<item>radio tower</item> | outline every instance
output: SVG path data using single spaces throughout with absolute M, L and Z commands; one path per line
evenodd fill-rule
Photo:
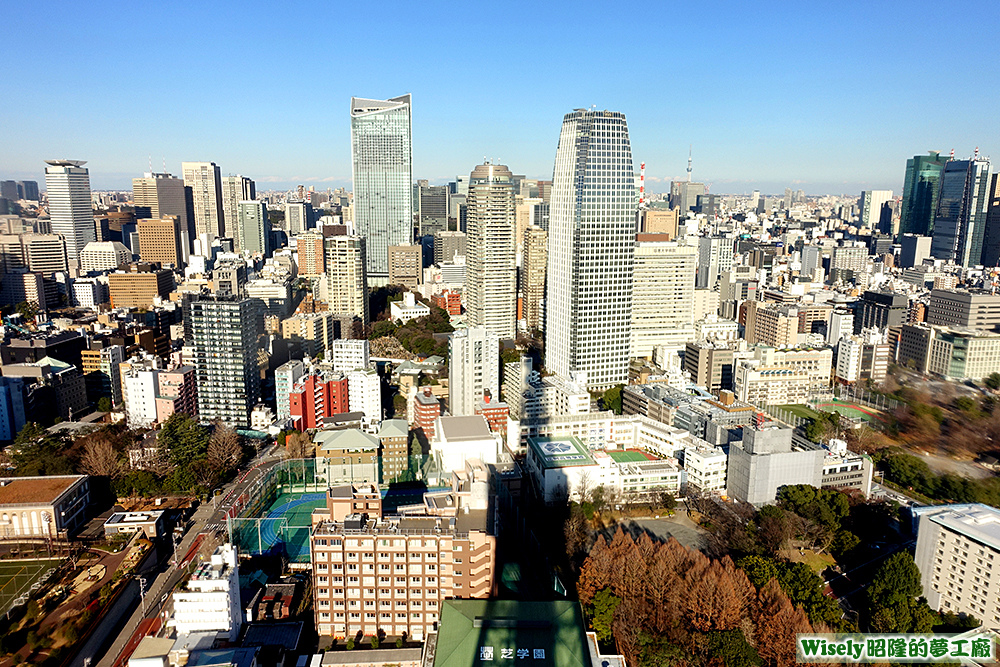
M 693 146 L 689 145 L 689 156 L 687 168 L 687 181 L 691 183 L 692 175 L 692 147 Z
M 644 186 L 644 182 L 645 164 L 643 161 L 640 165 L 639 192 L 639 208 L 641 209 L 646 207 L 645 199 Z

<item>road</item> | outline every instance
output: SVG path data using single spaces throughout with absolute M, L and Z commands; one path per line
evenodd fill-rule
M 274 454 L 276 447 L 268 447 L 254 459 L 246 472 L 222 489 L 223 502 L 202 504 L 188 522 L 188 528 L 173 554 L 165 554 L 143 572 L 136 574 L 113 609 L 109 611 L 68 667 L 113 667 L 142 621 L 157 615 L 162 609 L 174 587 L 187 574 L 188 556 L 198 538 L 208 526 L 225 525 L 225 513 L 231 506 L 228 501 L 237 497 L 281 459 Z M 140 597 L 140 587 L 145 587 L 145 606 Z

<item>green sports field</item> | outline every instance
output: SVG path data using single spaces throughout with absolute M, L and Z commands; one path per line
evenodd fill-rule
M 58 559 L 48 559 L 44 560 L 0 560 L 0 613 L 6 612 L 17 597 L 30 591 L 31 586 L 49 570 L 55 568 L 62 562 Z
M 616 463 L 640 462 L 649 460 L 648 457 L 640 452 L 632 451 L 609 451 L 607 452 Z

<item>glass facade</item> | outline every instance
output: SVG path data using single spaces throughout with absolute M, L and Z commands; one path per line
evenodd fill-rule
M 627 383 L 631 322 L 633 266 L 636 229 L 635 178 L 626 117 L 620 112 L 577 110 L 565 116 L 556 155 L 550 206 L 546 312 L 546 367 L 567 380 L 571 373 L 585 372 L 588 390 Z
M 942 177 L 937 212 L 935 218 L 931 254 L 938 259 L 952 259 L 957 264 L 963 266 L 974 266 L 981 263 L 989 200 L 988 193 L 990 182 L 990 164 L 988 159 L 978 158 L 971 160 L 952 160 L 946 164 Z
M 916 156 L 907 160 L 902 200 L 900 228 L 900 237 L 904 234 L 930 235 L 933 230 L 935 214 L 937 207 L 941 176 L 948 158 L 942 158 L 939 152 L 932 152 L 925 156 Z
M 367 273 L 369 278 L 388 280 L 388 247 L 412 243 L 413 213 L 411 102 L 410 94 L 384 101 L 351 98 L 353 202 L 355 233 L 365 238 L 367 251 Z

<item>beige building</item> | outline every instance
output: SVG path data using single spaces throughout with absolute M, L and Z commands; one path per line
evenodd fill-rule
M 46 275 L 59 271 L 68 271 L 66 243 L 62 236 L 54 234 L 25 234 L 22 238 L 24 260 L 30 271 L 42 273 Z
M 831 348 L 813 349 L 777 349 L 766 346 L 759 346 L 754 349 L 754 358 L 738 360 L 734 365 L 734 392 L 738 400 L 757 405 L 781 405 L 806 402 L 812 393 L 828 390 L 831 382 L 833 352 Z
M 749 346 L 758 345 L 766 345 L 772 347 L 793 347 L 798 343 L 799 323 L 798 312 L 793 308 L 757 301 L 749 301 L 746 310 L 745 338 Z
M 421 283 L 422 273 L 422 245 L 410 245 L 388 246 L 389 276 L 389 285 L 401 285 L 410 289 L 414 289 Z
M 220 168 L 213 162 L 182 162 L 182 168 L 184 187 L 192 187 L 192 197 L 194 213 L 194 230 L 197 237 L 207 234 L 211 237 L 225 236 L 225 226 L 223 216 L 221 181 Z
M 515 212 L 513 192 L 513 176 L 506 166 L 486 163 L 475 167 L 470 176 L 469 192 L 467 198 L 467 247 L 465 301 L 469 326 L 483 326 L 503 339 L 515 337 L 516 311 L 516 263 Z
M 65 539 L 83 525 L 87 518 L 87 509 L 89 505 L 89 477 L 84 475 L 0 478 L 0 537 L 11 538 L 22 536 L 44 537 Z
M 175 215 L 168 215 L 157 218 L 139 219 L 136 223 L 139 241 L 139 249 L 140 259 L 144 262 L 155 262 L 180 268 L 186 261 L 186 229 L 182 227 L 181 218 Z
M 281 321 L 281 334 L 282 338 L 300 343 L 303 347 L 303 352 L 313 358 L 320 352 L 325 352 L 331 348 L 336 335 L 336 327 L 339 322 L 331 311 L 322 311 L 320 312 L 299 314 Z
M 329 310 L 334 313 L 352 314 L 360 319 L 366 325 L 369 321 L 369 307 L 367 283 L 366 254 L 366 240 L 359 236 L 340 235 L 327 237 L 324 241 L 326 272 L 320 286 L 320 299 L 329 304 Z
M 173 271 L 161 269 L 152 264 L 131 264 L 127 271 L 117 271 L 109 274 L 109 290 L 112 307 L 143 308 L 151 308 L 157 296 L 167 301 L 175 286 Z
M 545 297 L 548 250 L 548 233 L 540 227 L 532 225 L 525 229 L 523 239 L 523 253 L 521 273 L 522 281 L 521 289 L 523 301 L 523 314 L 529 332 L 544 329 L 544 315 L 543 302 Z
M 642 233 L 649 234 L 667 234 L 672 241 L 677 238 L 677 233 L 679 213 L 677 209 L 665 210 L 667 209 L 647 209 L 641 212 L 640 228 Z
M 311 544 L 315 625 L 320 636 L 344 638 L 353 636 L 359 631 L 372 636 L 380 630 L 394 636 L 405 634 L 419 642 L 436 629 L 442 603 L 449 598 L 489 598 L 493 588 L 496 540 L 489 532 L 489 493 L 488 468 L 475 461 L 465 470 L 454 473 L 451 490 L 425 494 L 422 506 L 411 506 L 398 515 L 384 515 L 377 485 L 332 488 L 328 493 L 328 515 L 315 514 Z
M 158 219 L 168 216 L 175 216 L 179 219 L 180 228 L 186 231 L 188 227 L 187 210 L 185 200 L 184 181 L 167 173 L 145 173 L 143 178 L 133 178 L 133 202 L 136 209 L 136 217 Z
M 982 291 L 972 291 L 956 289 L 935 289 L 931 292 L 927 318 L 927 322 L 932 325 L 947 326 L 992 330 L 1000 329 L 1000 295 Z
M 669 241 L 667 234 L 637 234 L 636 238 L 633 275 L 631 321 L 631 358 L 651 358 L 654 347 L 661 345 L 683 346 L 693 333 L 693 303 L 697 257 L 697 248 Z

